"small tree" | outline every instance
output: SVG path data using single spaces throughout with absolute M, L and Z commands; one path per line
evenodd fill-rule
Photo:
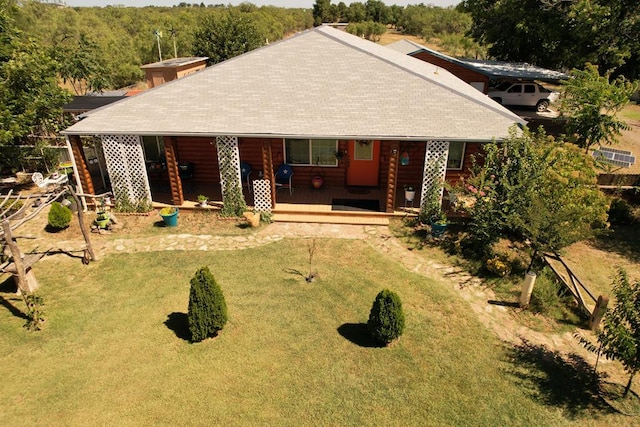
M 637 88 L 637 84 L 630 83 L 622 75 L 610 82 L 610 75 L 600 76 L 597 66 L 587 63 L 584 70 L 573 69 L 571 73 L 572 78 L 562 82 L 565 86 L 563 97 L 560 106 L 560 111 L 567 116 L 567 129 L 571 140 L 587 152 L 594 145 L 600 143 L 610 144 L 617 143 L 622 130 L 628 129 L 628 125 L 617 118 L 616 114 L 628 104 L 630 98 Z
M 582 337 L 581 341 L 588 350 L 601 354 L 610 359 L 620 361 L 630 376 L 622 397 L 626 397 L 631 387 L 633 378 L 640 369 L 640 281 L 630 282 L 625 270 L 619 269 L 612 286 L 615 302 L 615 306 L 604 315 L 602 330 L 597 331 L 596 335 L 599 346 L 595 346 Z
M 405 325 L 405 319 L 400 298 L 397 294 L 387 289 L 383 289 L 376 297 L 372 306 L 367 324 L 368 330 L 374 340 L 385 345 L 400 337 L 404 331 Z
M 221 289 L 214 278 L 208 267 L 201 267 L 195 274 L 190 283 L 191 283 L 188 313 L 188 322 L 193 342 L 199 342 L 210 336 L 215 336 L 219 330 L 223 328 L 228 319 L 226 302 Z
M 513 128 L 511 135 L 504 141 L 495 141 L 484 146 L 483 166 L 476 165 L 473 176 L 466 184 L 465 189 L 475 200 L 470 210 L 472 221 L 469 229 L 471 242 L 475 244 L 474 249 L 484 253 L 501 237 L 506 236 L 519 241 L 528 241 L 534 250 L 556 251 L 593 234 L 595 226 L 605 226 L 607 215 L 607 199 L 596 187 L 596 176 L 592 159 L 570 144 L 554 141 L 542 132 L 532 133 L 526 130 L 520 135 Z

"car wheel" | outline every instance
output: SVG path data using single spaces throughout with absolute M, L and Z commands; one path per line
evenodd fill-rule
M 544 112 L 548 109 L 549 105 L 549 101 L 547 100 L 540 100 L 536 105 L 536 111 L 539 112 Z

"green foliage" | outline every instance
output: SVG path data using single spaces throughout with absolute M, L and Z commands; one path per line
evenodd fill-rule
M 209 57 L 208 64 L 215 64 L 250 51 L 263 45 L 267 37 L 259 32 L 252 18 L 244 14 L 232 10 L 220 16 L 205 16 L 195 32 L 193 50 L 196 55 Z
M 146 185 L 142 179 L 135 179 L 130 182 L 126 182 L 131 178 L 127 178 L 115 173 L 112 177 L 112 187 L 115 199 L 114 208 L 117 212 L 130 213 L 143 213 L 150 212 L 153 208 L 151 200 L 147 197 L 138 195 L 148 193 Z
M 442 210 L 442 196 L 444 187 L 446 183 L 441 176 L 441 172 L 445 161 L 445 157 L 440 157 L 436 159 L 432 159 L 430 164 L 426 166 L 430 175 L 434 177 L 431 185 L 427 190 L 424 197 L 421 202 L 419 217 L 421 223 L 429 223 L 434 217 L 442 220 L 444 214 L 444 220 L 446 224 L 446 217 Z
M 58 202 L 53 202 L 50 207 L 48 215 L 48 224 L 52 229 L 56 230 L 60 230 L 64 229 L 68 227 L 72 218 L 72 211 L 68 207 L 64 206 Z
M 534 249 L 556 251 L 593 234 L 595 229 L 604 227 L 606 223 L 607 199 L 596 187 L 596 176 L 592 159 L 570 144 L 555 141 L 545 135 L 543 131 L 531 133 L 527 130 L 521 133 L 514 128 L 509 138 L 501 142 L 495 141 L 484 146 L 483 165 L 479 166 L 475 161 L 472 177 L 464 185 L 464 191 L 475 200 L 469 211 L 472 219 L 469 229 L 469 247 L 481 254 L 502 236 L 518 241 L 528 241 Z
M 0 4 L 0 39 L 3 43 L 0 53 L 0 146 L 10 144 L 18 144 L 31 135 L 41 135 L 48 136 L 56 132 L 63 126 L 62 118 L 62 106 L 70 101 L 70 94 L 58 86 L 56 76 L 59 65 L 48 50 L 32 39 L 26 37 L 17 30 L 10 13 L 16 12 L 4 0 Z
M 387 289 L 383 289 L 376 297 L 370 312 L 367 327 L 373 339 L 382 344 L 386 345 L 398 338 L 403 334 L 405 327 L 405 318 L 400 297 L 395 293 Z
M 42 328 L 42 324 L 45 322 L 44 313 L 42 310 L 42 306 L 44 305 L 44 301 L 42 297 L 34 294 L 24 294 L 24 300 L 27 306 L 27 319 L 24 327 L 30 331 L 40 331 Z
M 224 186 L 222 190 L 223 204 L 220 214 L 225 217 L 241 217 L 247 209 L 247 205 L 242 192 L 242 188 L 237 171 L 237 167 L 233 164 L 231 156 L 224 154 L 220 160 L 220 170 L 222 171 L 224 180 Z
M 457 35 L 462 36 L 471 28 L 472 20 L 470 15 L 456 9 L 436 7 L 430 5 L 418 4 L 407 6 L 402 12 L 397 25 L 403 29 L 406 34 L 410 34 L 422 37 L 427 40 L 437 37 L 441 38 L 448 35 Z
M 599 64 L 602 70 L 613 70 L 630 78 L 637 78 L 640 74 L 640 40 L 637 36 L 640 30 L 640 2 L 633 0 L 580 0 L 570 1 L 548 0 L 465 0 L 457 9 L 470 13 L 473 18 L 470 34 L 478 42 L 489 47 L 489 52 L 493 57 L 508 61 L 526 62 L 553 69 L 569 69 L 583 66 L 587 62 Z
M 101 92 L 105 89 L 111 86 L 103 56 L 101 57 L 98 44 L 89 38 L 85 33 L 81 33 L 76 40 L 66 36 L 59 44 L 55 45 L 53 51 L 60 65 L 59 73 L 64 82 L 71 84 L 76 95 L 84 95 L 90 91 L 96 91 Z
M 386 25 L 371 21 L 364 21 L 366 22 L 351 23 L 346 27 L 346 31 L 357 36 L 366 38 L 368 40 L 376 42 L 380 40 L 381 36 L 386 33 Z
M 192 342 L 199 342 L 211 336 L 215 336 L 224 326 L 228 320 L 227 307 L 222 290 L 216 282 L 208 267 L 201 267 L 195 274 L 190 283 L 191 283 L 188 311 L 188 319 L 189 327 L 192 337 Z
M 508 276 L 511 272 L 511 267 L 509 259 L 499 254 L 490 258 L 485 261 L 485 268 L 491 273 L 499 277 L 504 277 Z
M 608 221 L 612 224 L 616 224 L 625 225 L 635 223 L 635 219 L 631 207 L 628 202 L 621 198 L 614 198 L 611 202 L 608 212 Z
M 613 308 L 608 310 L 603 319 L 602 329 L 596 332 L 597 340 L 600 345 L 599 351 L 607 358 L 620 361 L 630 376 L 624 394 L 625 398 L 630 389 L 634 375 L 640 370 L 640 281 L 631 282 L 623 269 L 619 269 L 613 282 L 612 287 L 615 304 Z M 586 348 L 593 350 L 591 345 Z
M 622 75 L 610 82 L 610 75 L 600 76 L 597 67 L 591 64 L 586 64 L 584 70 L 574 69 L 571 73 L 572 78 L 562 82 L 565 87 L 559 109 L 567 118 L 567 128 L 571 141 L 588 151 L 590 147 L 599 143 L 610 144 L 618 142 L 617 137 L 621 135 L 622 130 L 629 129 L 625 123 L 617 118 L 617 113 L 625 107 L 638 86 L 628 81 Z

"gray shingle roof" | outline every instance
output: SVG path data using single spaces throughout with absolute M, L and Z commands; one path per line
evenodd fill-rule
M 487 140 L 504 137 L 513 123 L 524 123 L 521 119 L 447 71 L 398 52 L 329 27 L 319 27 L 218 64 L 193 75 L 174 81 L 89 113 L 86 118 L 67 129 L 64 133 L 82 135 L 104 134 L 234 136 L 381 139 L 414 139 Z
M 464 59 L 454 58 L 409 40 L 403 39 L 388 45 L 387 47 L 399 52 L 409 55 L 423 51 L 447 61 L 475 71 L 492 79 L 520 79 L 529 80 L 552 81 L 564 80 L 570 78 L 567 74 L 560 72 L 535 66 L 527 63 L 519 63 L 499 61 Z

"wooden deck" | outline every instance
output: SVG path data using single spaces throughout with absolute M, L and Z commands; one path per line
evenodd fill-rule
M 409 203 L 405 209 L 404 191 L 399 191 L 396 197 L 395 210 L 392 214 L 384 212 L 385 204 L 385 192 L 379 188 L 360 188 L 326 187 L 319 189 L 296 186 L 290 195 L 288 189 L 281 189 L 277 191 L 276 202 L 273 212 L 275 221 L 290 222 L 304 222 L 373 225 L 388 225 L 390 217 L 417 213 L 417 201 L 413 201 L 416 208 L 412 209 Z M 222 203 L 222 198 L 220 190 L 217 185 L 187 184 L 184 189 L 185 202 L 180 208 L 187 209 L 198 209 L 197 196 L 201 194 L 209 197 L 210 209 L 219 209 Z M 348 210 L 335 210 L 334 202 L 340 200 L 350 202 L 355 201 L 366 201 L 370 203 L 378 202 L 378 211 L 358 208 L 341 207 Z M 171 201 L 170 194 L 151 187 L 154 200 L 154 206 L 159 207 L 170 205 Z M 246 185 L 243 189 L 247 206 L 252 207 L 254 203 L 253 193 L 248 192 Z

